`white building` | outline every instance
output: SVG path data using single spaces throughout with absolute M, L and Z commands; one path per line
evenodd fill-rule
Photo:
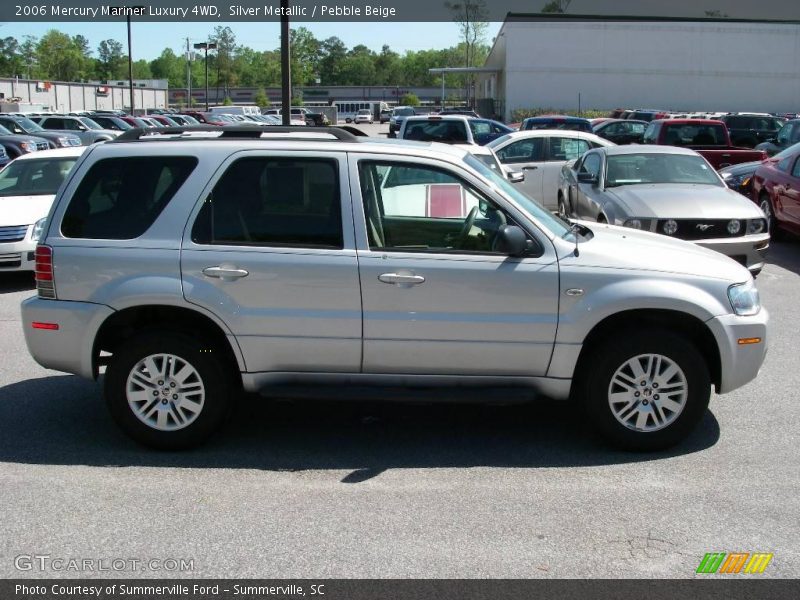
M 509 121 L 516 109 L 549 108 L 557 110 L 576 110 L 580 102 L 581 109 L 651 108 L 681 111 L 727 111 L 800 112 L 800 23 L 750 22 L 724 19 L 674 20 L 633 18 L 612 20 L 562 16 L 555 19 L 532 20 L 533 16 L 508 14 L 484 66 L 497 71 L 478 76 L 478 98 L 494 98 L 496 112 Z

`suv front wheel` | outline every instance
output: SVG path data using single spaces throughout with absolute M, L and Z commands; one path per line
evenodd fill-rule
M 230 405 L 229 373 L 208 346 L 186 335 L 168 332 L 164 334 L 145 333 L 128 341 L 114 354 L 105 374 L 104 391 L 109 410 L 117 423 L 129 436 L 138 442 L 153 448 L 171 450 L 187 448 L 200 444 L 220 427 Z
M 655 450 L 670 447 L 686 437 L 704 414 L 709 402 L 711 390 L 710 376 L 705 359 L 690 341 L 668 331 L 654 328 L 621 332 L 619 336 L 595 348 L 586 364 L 590 365 L 585 381 L 585 398 L 590 418 L 603 436 L 614 445 L 631 450 Z

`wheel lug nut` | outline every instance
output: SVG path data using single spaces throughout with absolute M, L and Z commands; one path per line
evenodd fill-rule
M 164 381 L 163 380 L 159 380 L 158 383 L 158 385 L 164 385 Z
M 638 398 L 639 396 L 640 398 L 640 391 L 639 393 L 638 391 L 634 393 L 634 396 Z
M 168 404 L 167 403 L 167 400 L 165 399 L 164 399 L 160 402 L 164 405 Z
M 159 391 L 155 390 L 153 391 L 153 395 L 157 397 L 158 396 L 158 392 Z
M 170 387 L 174 388 L 175 386 L 176 388 L 176 383 L 174 382 L 170 382 Z
M 656 389 L 658 388 L 658 384 L 654 382 L 652 385 L 653 388 Z
M 643 386 L 647 385 L 646 384 L 646 381 L 641 381 L 640 385 Z
M 172 400 L 176 400 L 178 399 L 178 395 L 177 394 L 173 394 L 172 398 L 174 399 Z
M 659 395 L 657 394 L 654 395 L 654 400 L 659 400 Z

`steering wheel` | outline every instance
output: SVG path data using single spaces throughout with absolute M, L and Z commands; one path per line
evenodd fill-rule
M 477 205 L 472 208 L 467 217 L 463 226 L 456 239 L 456 248 L 462 248 L 467 240 L 470 232 L 476 220 L 479 209 Z

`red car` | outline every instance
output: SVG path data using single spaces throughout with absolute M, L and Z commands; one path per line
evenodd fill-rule
M 753 184 L 752 199 L 760 206 L 768 219 L 769 232 L 774 239 L 779 239 L 786 232 L 790 232 L 796 235 L 800 235 L 800 143 L 790 151 L 763 162 L 757 169 L 753 177 Z
M 677 146 L 693 149 L 705 158 L 716 169 L 746 162 L 762 160 L 768 157 L 764 151 L 736 147 L 732 145 L 727 127 L 722 121 L 702 119 L 659 119 L 651 122 L 644 134 L 642 143 Z
M 227 124 L 226 122 L 220 119 L 219 115 L 210 112 L 190 111 L 186 111 L 183 113 L 194 118 L 200 123 L 204 125 L 210 125 L 223 126 Z

